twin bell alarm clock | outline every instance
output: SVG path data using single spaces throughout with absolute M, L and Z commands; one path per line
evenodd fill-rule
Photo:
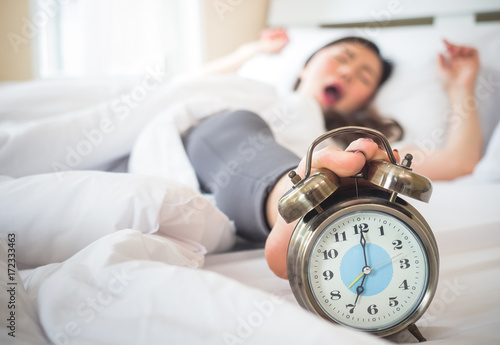
M 381 132 L 362 127 L 343 127 L 328 132 L 317 138 L 309 147 L 306 158 L 306 173 L 302 179 L 292 170 L 289 175 L 294 185 L 279 201 L 279 213 L 288 223 L 299 219 L 289 243 L 287 258 L 287 270 L 290 286 L 297 301 L 304 308 L 332 322 L 379 336 L 386 336 L 407 329 L 420 341 L 426 340 L 414 325 L 428 307 L 435 293 L 438 281 L 439 257 L 437 245 L 431 229 L 420 213 L 401 196 L 428 202 L 432 192 L 432 185 L 429 179 L 412 171 L 410 167 L 412 158 L 409 154 L 398 165 L 388 140 Z M 325 139 L 347 133 L 368 136 L 380 141 L 390 161 L 375 160 L 367 163 L 359 173 L 351 177 L 339 179 L 332 171 L 321 169 L 311 174 L 311 162 L 314 148 Z

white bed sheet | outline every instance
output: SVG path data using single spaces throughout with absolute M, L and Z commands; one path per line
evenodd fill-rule
M 204 248 L 196 241 L 180 240 L 170 235 L 168 230 L 179 226 L 178 217 L 172 216 L 162 220 L 163 231 L 151 234 L 129 229 L 113 232 L 96 240 L 67 260 L 20 272 L 7 281 L 8 236 L 2 238 L 0 246 L 0 267 L 1 281 L 0 306 L 5 311 L 10 299 L 8 282 L 16 282 L 16 339 L 9 336 L 6 330 L 11 321 L 1 319 L 0 343 L 39 344 L 136 344 L 140 343 L 211 344 L 256 344 L 285 342 L 311 344 L 321 341 L 342 344 L 383 344 L 388 342 L 407 343 L 416 342 L 406 331 L 383 340 L 334 325 L 298 307 L 286 281 L 275 277 L 267 267 L 262 249 L 204 256 Z M 500 213 L 498 207 L 500 184 L 473 182 L 469 179 L 448 183 L 436 183 L 434 194 L 429 204 L 413 202 L 434 229 L 441 255 L 440 281 L 436 295 L 430 307 L 417 324 L 430 344 L 497 344 L 500 340 L 500 325 L 498 289 L 500 285 Z M 173 199 L 169 207 L 176 205 Z
M 435 297 L 430 306 L 417 325 L 430 344 L 500 344 L 500 293 L 500 184 L 472 184 L 466 181 L 457 181 L 449 183 L 435 183 L 433 195 L 429 204 L 409 201 L 420 211 L 430 224 L 435 234 L 440 254 L 440 275 L 438 287 Z M 250 286 L 283 296 L 291 302 L 297 304 L 286 280 L 277 279 L 267 267 L 262 249 L 241 252 L 220 254 L 208 256 L 205 263 L 205 269 L 225 275 Z M 391 342 L 402 343 L 417 342 L 407 331 L 388 337 Z
M 23 285 L 17 275 L 17 306 L 23 309 L 17 309 L 16 340 L 4 332 L 0 333 L 1 343 L 38 344 L 257 344 L 293 343 L 297 341 L 306 344 L 325 342 L 341 344 L 351 343 L 384 344 L 381 340 L 344 329 L 341 330 L 286 301 L 276 294 L 270 294 L 209 271 L 197 269 L 203 260 L 203 254 L 194 246 L 160 236 L 142 234 L 134 230 L 123 230 L 100 239 L 66 261 L 22 272 Z M 5 257 L 7 247 L 1 242 L 0 254 Z M 0 297 L 1 305 L 6 305 L 8 299 L 3 293 Z M 1 320 L 2 326 L 5 331 L 6 321 Z

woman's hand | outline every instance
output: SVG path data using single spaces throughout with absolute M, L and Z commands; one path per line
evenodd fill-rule
M 176 82 L 192 80 L 210 75 L 228 74 L 237 72 L 244 64 L 258 54 L 278 54 L 288 44 L 289 40 L 285 30 L 279 28 L 263 29 L 258 40 L 241 45 L 236 50 L 229 54 L 216 59 L 206 64 L 199 70 L 173 78 Z
M 289 40 L 288 36 L 285 30 L 281 28 L 269 28 L 261 31 L 259 43 L 260 43 L 261 53 L 273 54 L 277 54 L 281 52 L 284 47 L 288 44 Z
M 243 55 L 253 56 L 257 54 L 277 54 L 281 52 L 284 47 L 288 44 L 289 40 L 288 36 L 285 30 L 281 28 L 269 28 L 261 31 L 259 40 L 242 45 L 238 50 L 239 53 Z
M 350 144 L 348 148 L 344 151 L 334 147 L 328 147 L 318 151 L 313 154 L 312 165 L 312 171 L 316 170 L 320 168 L 325 168 L 330 170 L 340 177 L 345 177 L 352 176 L 361 171 L 367 161 L 382 159 L 388 160 L 387 154 L 374 142 L 369 139 L 358 139 Z M 286 174 L 275 186 L 268 198 L 267 205 L 267 210 L 268 222 L 273 228 L 266 241 L 265 252 L 266 259 L 271 270 L 278 276 L 287 280 L 286 258 L 288 246 L 292 233 L 297 221 L 287 224 L 277 212 L 277 206 L 279 198 L 293 186 Z M 299 165 L 296 171 L 302 178 L 305 173 L 305 157 Z M 399 161 L 400 158 L 398 152 L 394 151 L 395 158 Z
M 439 54 L 439 71 L 438 75 L 446 90 L 449 91 L 459 89 L 473 92 L 479 68 L 479 59 L 477 50 L 471 47 L 455 45 L 444 39 L 444 43 L 446 47 L 446 56 L 443 54 Z

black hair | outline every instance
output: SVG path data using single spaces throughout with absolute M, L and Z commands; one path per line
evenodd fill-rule
M 382 74 L 378 86 L 379 88 L 389 78 L 392 72 L 393 68 L 392 62 L 382 57 L 380 50 L 376 44 L 369 40 L 361 37 L 355 36 L 348 36 L 332 41 L 318 49 L 308 58 L 304 64 L 304 68 L 316 54 L 324 49 L 329 47 L 335 45 L 342 43 L 354 43 L 362 45 L 370 50 L 375 53 L 380 60 L 382 64 Z M 301 81 L 299 76 L 294 85 L 293 90 L 297 90 Z

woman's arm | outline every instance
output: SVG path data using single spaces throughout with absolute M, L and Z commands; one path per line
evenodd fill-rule
M 444 146 L 436 151 L 427 153 L 425 159 L 419 161 L 415 160 L 412 169 L 434 180 L 450 180 L 471 173 L 482 156 L 482 138 L 475 97 L 475 85 L 479 67 L 479 59 L 477 50 L 471 47 L 459 46 L 452 44 L 445 40 L 447 55 L 439 54 L 439 77 L 446 91 L 450 107 L 450 114 L 448 119 L 447 136 Z M 411 152 L 419 149 L 409 147 L 404 150 Z
M 260 35 L 260 39 L 256 41 L 247 43 L 242 45 L 233 52 L 227 55 L 209 62 L 199 70 L 189 74 L 177 77 L 178 79 L 184 81 L 212 75 L 234 73 L 246 62 L 258 54 L 278 54 L 288 44 L 289 40 L 285 30 L 280 28 L 272 28 L 263 30 Z

